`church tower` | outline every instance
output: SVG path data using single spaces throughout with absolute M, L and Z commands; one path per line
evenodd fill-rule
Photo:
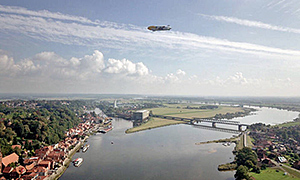
M 115 100 L 114 103 L 114 108 L 117 108 L 117 100 Z

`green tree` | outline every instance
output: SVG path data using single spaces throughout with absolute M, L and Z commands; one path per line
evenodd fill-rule
M 256 165 L 257 165 L 257 155 L 252 149 L 248 147 L 244 147 L 243 149 L 239 150 L 236 157 L 236 161 L 238 166 L 243 165 L 248 167 L 249 169 Z M 251 161 L 252 163 L 252 164 L 250 163 Z
M 248 173 L 248 168 L 246 166 L 240 165 L 237 169 L 237 170 L 234 176 L 236 179 L 237 180 L 242 180 L 244 179 L 249 180 L 250 178 L 249 174 Z

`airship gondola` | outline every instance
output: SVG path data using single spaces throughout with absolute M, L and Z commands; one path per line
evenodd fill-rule
M 155 31 L 163 31 L 170 30 L 171 29 L 170 25 L 166 25 L 168 26 L 150 26 L 149 25 L 148 30 Z

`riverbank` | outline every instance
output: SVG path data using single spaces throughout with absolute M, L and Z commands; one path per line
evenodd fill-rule
M 196 143 L 194 144 L 197 145 L 207 144 L 214 143 L 223 143 L 224 146 L 227 146 L 231 144 L 232 143 L 236 144 L 235 145 L 233 152 L 234 153 L 244 148 L 245 147 L 250 147 L 250 149 L 253 145 L 251 141 L 251 138 L 248 134 L 247 136 L 247 132 L 244 132 L 239 135 L 240 136 L 230 138 L 215 140 L 202 142 Z M 223 164 L 218 165 L 218 170 L 221 171 L 231 171 L 236 170 L 237 166 L 237 164 L 233 162 L 229 163 Z
M 63 175 L 63 174 L 67 169 L 72 161 L 72 158 L 75 153 L 80 149 L 83 144 L 88 138 L 88 136 L 84 136 L 86 137 L 76 145 L 69 153 L 67 157 L 64 161 L 62 165 L 56 172 L 49 176 L 46 180 L 55 180 L 59 179 L 59 177 Z
M 240 136 L 240 135 L 236 137 L 222 139 L 216 140 L 207 141 L 203 142 L 195 143 L 195 145 L 207 144 L 214 143 L 226 143 L 228 142 L 233 143 L 237 143 L 238 140 L 239 142 Z
M 151 118 L 149 121 L 139 126 L 134 127 L 126 130 L 125 133 L 132 133 L 145 130 L 149 130 L 155 128 L 166 126 L 177 124 L 186 124 L 187 122 L 175 120 L 164 119 L 160 118 Z

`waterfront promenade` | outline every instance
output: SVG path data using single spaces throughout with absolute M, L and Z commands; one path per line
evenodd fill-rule
M 80 149 L 84 142 L 88 137 L 89 136 L 85 136 L 85 138 L 81 141 L 71 150 L 69 152 L 66 158 L 61 166 L 51 175 L 44 180 L 55 180 L 59 178 L 66 170 L 71 162 L 72 162 L 72 158 L 75 153 Z

